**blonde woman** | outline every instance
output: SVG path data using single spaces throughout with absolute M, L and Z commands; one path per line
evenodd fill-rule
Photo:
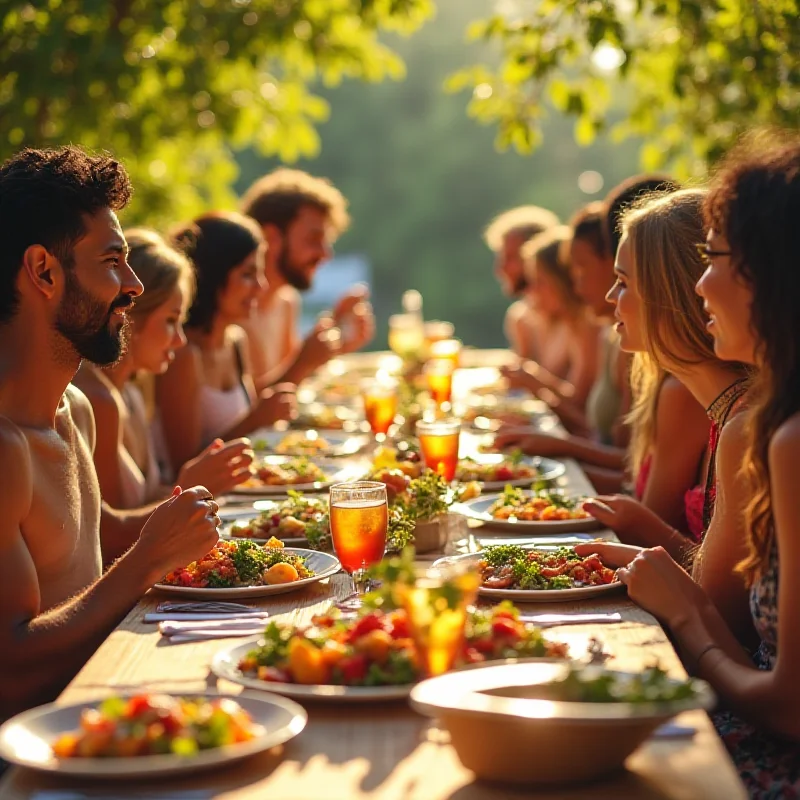
M 601 497 L 586 504 L 587 510 L 617 533 L 622 542 L 647 547 L 661 546 L 680 563 L 692 564 L 694 575 L 743 645 L 752 643 L 753 633 L 744 586 L 733 570 L 744 556 L 745 534 L 742 523 L 746 492 L 738 472 L 746 454 L 743 435 L 744 416 L 736 413 L 743 407 L 749 382 L 741 363 L 721 360 L 715 352 L 702 301 L 693 290 L 706 266 L 695 245 L 706 236 L 702 212 L 706 192 L 699 190 L 685 190 L 649 201 L 623 217 L 623 233 L 615 269 L 617 280 L 609 296 L 613 303 L 622 348 L 633 352 L 652 384 L 659 380 L 659 370 L 666 370 L 695 396 L 697 407 L 705 408 L 706 420 L 692 420 L 687 409 L 666 432 L 656 423 L 655 437 L 664 444 L 640 459 L 640 486 L 644 486 L 641 503 L 624 496 Z M 688 527 L 682 530 L 651 510 L 650 490 L 663 494 L 670 486 L 674 502 L 681 501 Z M 633 414 L 652 418 L 647 393 Z M 657 403 L 663 402 L 663 389 Z
M 752 798 L 796 797 L 800 792 L 800 694 L 797 690 L 797 672 L 800 667 L 800 535 L 800 331 L 796 320 L 800 300 L 800 228 L 786 222 L 800 218 L 800 137 L 795 132 L 775 139 L 747 139 L 727 158 L 713 183 L 704 210 L 709 226 L 704 255 L 710 263 L 697 288 L 703 299 L 718 356 L 748 363 L 758 368 L 749 411 L 736 417 L 722 432 L 719 452 L 721 489 L 726 485 L 722 467 L 740 473 L 744 464 L 746 508 L 744 559 L 738 563 L 736 578 L 749 588 L 749 610 L 761 644 L 751 660 L 713 597 L 660 548 L 641 550 L 616 545 L 600 548 L 610 563 L 616 564 L 632 599 L 668 625 L 692 671 L 710 683 L 730 712 L 716 715 L 714 721 Z M 747 449 L 729 455 L 725 448 L 730 429 L 744 421 Z
M 84 360 L 75 381 L 92 403 L 96 425 L 95 463 L 103 499 L 114 508 L 134 508 L 168 496 L 172 487 L 164 485 L 157 460 L 144 398 L 134 376 L 164 374 L 178 350 L 186 344 L 181 323 L 194 291 L 193 270 L 187 258 L 171 247 L 156 233 L 144 230 L 132 230 L 125 233 L 129 248 L 128 261 L 145 288 L 131 312 L 132 332 L 127 352 L 115 366 L 102 370 Z M 177 484 L 183 486 L 204 485 L 213 493 L 225 493 L 249 476 L 250 457 L 248 440 L 240 439 L 224 444 L 216 440 L 204 453 L 183 465 L 178 473 Z
M 572 234 L 569 226 L 559 226 L 536 236 L 522 247 L 526 283 L 526 300 L 543 321 L 544 332 L 535 351 L 535 359 L 528 360 L 518 367 L 503 370 L 512 385 L 522 386 L 533 391 L 547 390 L 559 397 L 567 398 L 578 407 L 583 407 L 597 377 L 600 327 L 590 317 L 584 304 L 575 291 L 570 273 L 567 255 Z
M 646 439 L 667 435 L 664 447 L 648 452 L 649 443 L 631 442 L 637 477 L 637 493 L 656 514 L 646 498 L 651 487 L 662 493 L 664 486 L 686 487 L 683 497 L 686 527 L 693 541 L 699 542 L 710 522 L 716 496 L 715 455 L 720 431 L 735 410 L 747 387 L 743 366 L 720 360 L 714 353 L 713 340 L 706 327 L 702 304 L 693 289 L 705 266 L 695 246 L 705 235 L 701 208 L 705 194 L 702 190 L 684 190 L 651 200 L 628 212 L 622 219 L 622 236 L 615 266 L 616 281 L 608 297 L 615 307 L 616 328 L 622 350 L 635 353 L 640 380 L 655 386 L 663 384 L 662 392 L 643 391 L 633 413 L 637 435 Z M 586 506 L 600 520 L 614 528 L 624 540 L 642 545 L 650 535 L 680 557 L 686 538 L 663 527 L 625 519 L 637 511 L 625 498 L 606 498 L 610 511 L 596 503 Z M 647 420 L 653 420 L 652 399 L 657 393 L 659 402 L 664 402 L 665 371 L 679 381 L 697 401 L 686 409 L 674 430 L 647 432 Z M 706 410 L 706 420 L 697 411 L 698 405 Z

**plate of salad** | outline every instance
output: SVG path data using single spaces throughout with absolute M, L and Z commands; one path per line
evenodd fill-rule
M 314 617 L 307 627 L 293 627 L 271 622 L 260 640 L 237 644 L 217 653 L 210 668 L 217 676 L 250 688 L 265 690 L 297 698 L 350 703 L 404 699 L 421 676 L 407 616 L 403 610 L 364 609 L 356 616 L 342 614 L 336 610 Z M 519 611 L 508 602 L 489 609 L 477 609 L 470 614 L 458 666 L 474 665 L 487 661 L 536 658 L 563 659 L 568 657 L 568 645 L 546 638 L 537 626 L 520 621 Z
M 433 565 L 465 560 L 473 564 L 482 574 L 478 594 L 495 599 L 507 599 L 518 602 L 561 602 L 603 595 L 620 590 L 625 586 L 616 580 L 615 571 L 604 564 L 598 554 L 580 557 L 570 547 L 523 547 L 516 545 L 494 545 L 476 553 L 440 559 Z
M 146 693 L 118 695 L 65 706 L 49 704 L 26 711 L 7 721 L 0 729 L 0 757 L 19 766 L 66 775 L 109 779 L 144 778 L 189 773 L 230 764 L 288 741 L 302 731 L 307 721 L 307 712 L 296 703 L 281 697 L 246 693 L 234 698 L 209 692 L 200 692 L 185 696 Z
M 305 492 L 322 491 L 328 488 L 334 483 L 357 479 L 362 476 L 365 470 L 364 464 L 354 461 L 311 459 L 307 457 L 266 456 L 256 460 L 252 477 L 235 488 L 231 493 L 253 495 L 285 494 L 288 488 Z
M 483 491 L 501 491 L 507 486 L 530 486 L 536 482 L 553 480 L 564 475 L 566 468 L 562 462 L 537 456 L 531 457 L 517 453 L 510 456 L 494 453 L 459 459 L 456 469 L 455 479 L 461 482 L 480 481 Z
M 568 533 L 592 530 L 599 527 L 598 521 L 581 508 L 583 497 L 570 497 L 562 492 L 545 489 L 526 490 L 508 485 L 502 493 L 486 495 L 459 503 L 451 510 L 469 518 L 481 521 L 488 527 L 524 533 Z
M 337 558 L 331 554 L 308 549 L 284 547 L 282 542 L 274 538 L 262 545 L 247 539 L 221 540 L 205 557 L 186 566 L 172 571 L 153 587 L 160 591 L 191 597 L 212 597 L 216 599 L 264 596 L 290 592 L 329 577 L 339 571 L 341 566 Z
M 251 437 L 254 450 L 285 456 L 300 457 L 312 457 L 316 456 L 331 458 L 356 455 L 369 444 L 370 438 L 364 434 L 329 431 L 320 432 L 313 428 L 304 430 L 276 431 L 267 429 L 256 431 Z
M 285 498 L 256 501 L 251 509 L 237 511 L 226 518 L 220 528 L 220 536 L 225 539 L 237 539 L 246 538 L 261 544 L 275 536 L 290 546 L 310 545 L 312 549 L 329 549 L 330 541 L 329 506 L 327 498 L 290 490 Z

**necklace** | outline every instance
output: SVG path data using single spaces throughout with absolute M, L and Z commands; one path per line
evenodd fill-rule
M 716 495 L 716 454 L 721 431 L 736 404 L 749 388 L 749 378 L 740 378 L 727 387 L 710 405 L 705 411 L 711 422 L 709 442 L 709 462 L 704 493 L 703 516 L 703 523 L 704 531 L 708 530 L 713 512 Z

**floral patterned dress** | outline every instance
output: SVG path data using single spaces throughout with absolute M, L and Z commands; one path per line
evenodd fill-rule
M 714 724 L 730 754 L 751 797 L 760 800 L 781 800 L 800 797 L 800 745 L 763 732 L 729 712 L 719 712 L 713 715 Z M 773 542 L 767 569 L 751 590 L 750 605 L 755 627 L 761 639 L 761 644 L 753 659 L 760 670 L 773 669 L 777 652 L 778 543 Z

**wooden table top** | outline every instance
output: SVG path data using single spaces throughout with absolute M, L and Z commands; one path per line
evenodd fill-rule
M 147 800 L 179 800 L 182 791 L 194 790 L 190 800 L 217 798 L 228 800 L 353 800 L 370 797 L 391 800 L 493 800 L 528 797 L 570 799 L 585 798 L 660 798 L 664 800 L 689 800 L 693 798 L 746 798 L 745 790 L 706 713 L 693 711 L 680 716 L 676 722 L 697 729 L 693 738 L 650 740 L 628 759 L 625 770 L 610 780 L 569 788 L 514 789 L 480 783 L 460 763 L 446 733 L 434 722 L 415 713 L 403 701 L 359 706 L 308 702 L 309 724 L 299 736 L 282 747 L 223 770 L 203 773 L 196 778 L 164 781 L 108 783 L 60 780 L 18 768 L 10 771 L 0 785 L 0 800 L 104 800 L 132 798 Z M 171 645 L 160 637 L 156 625 L 143 623 L 144 614 L 166 597 L 152 592 L 141 600 L 103 644 L 58 700 L 66 704 L 125 690 L 146 689 L 184 693 L 216 688 L 235 694 L 242 688 L 215 678 L 209 671 L 210 660 L 219 649 L 237 643 L 231 639 Z M 548 630 L 548 637 L 568 642 L 574 655 L 583 654 L 591 637 L 601 640 L 612 668 L 639 670 L 658 661 L 673 677 L 686 677 L 680 662 L 658 621 L 620 594 L 576 603 L 522 606 L 527 611 L 619 611 L 624 621 L 616 624 L 556 627 Z M 296 593 L 255 600 L 250 604 L 266 609 L 279 622 L 304 623 L 349 593 L 349 579 L 341 574 Z M 593 489 L 577 465 L 568 462 L 567 485 L 576 493 L 590 493 Z

